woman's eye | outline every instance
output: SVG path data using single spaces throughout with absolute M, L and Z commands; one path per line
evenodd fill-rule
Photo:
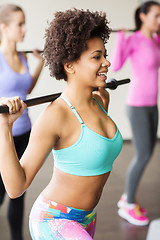
M 107 58 L 109 56 L 106 54 L 105 53 L 104 58 Z
M 95 55 L 94 59 L 99 60 L 100 59 L 100 55 L 96 56 Z
M 17 25 L 20 27 L 21 27 L 25 24 L 21 22 Z

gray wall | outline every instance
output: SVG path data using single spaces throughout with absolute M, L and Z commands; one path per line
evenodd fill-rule
M 38 48 L 42 49 L 44 44 L 44 30 L 47 26 L 47 21 L 52 19 L 54 12 L 58 10 L 65 10 L 73 7 L 94 10 L 98 10 L 105 11 L 107 15 L 110 22 L 110 27 L 114 29 L 123 28 L 134 28 L 134 11 L 142 1 L 140 0 L 81 0 L 64 0 L 66 1 L 58 0 L 22 0 L 20 1 L 16 0 L 11 2 L 20 5 L 24 10 L 26 14 L 26 20 L 27 32 L 26 37 L 24 42 L 19 44 L 18 48 L 21 50 L 25 50 L 29 49 Z M 128 85 L 124 86 L 120 86 L 116 91 L 110 91 L 111 95 L 111 101 L 109 109 L 109 113 L 117 124 L 122 134 L 124 139 L 131 139 L 131 131 L 130 127 L 125 111 L 125 101 L 128 89 Z M 65 88 L 66 84 L 62 81 L 57 81 L 50 77 L 48 68 L 45 67 L 40 77 L 39 81 L 31 95 L 27 97 L 33 97 L 55 93 L 61 91 Z M 109 72 L 108 79 L 111 78 L 121 79 L 130 77 L 130 66 L 127 61 L 122 70 L 117 73 Z M 46 104 L 30 108 L 29 112 L 33 123 L 46 106 Z M 115 33 L 112 33 L 109 41 L 106 45 L 107 50 L 108 48 L 109 55 L 108 59 L 110 59 L 113 49 L 115 41 Z M 32 55 L 28 55 L 29 64 L 31 72 L 32 72 L 36 64 L 36 60 Z M 8 1 L 1 0 L 1 3 L 7 3 Z

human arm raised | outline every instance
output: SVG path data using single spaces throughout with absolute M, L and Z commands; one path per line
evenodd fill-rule
M 53 110 L 52 102 L 38 119 L 34 125 L 32 129 L 30 139 L 27 148 L 20 161 L 17 156 L 14 145 L 12 134 L 12 125 L 15 120 L 21 115 L 25 108 L 24 102 L 19 103 L 18 100 L 17 110 L 14 109 L 15 114 L 0 114 L 0 126 L 1 130 L 0 139 L 0 144 L 1 148 L 0 155 L 0 170 L 1 174 L 6 190 L 8 194 L 11 198 L 15 198 L 23 194 L 29 186 L 38 171 L 44 162 L 49 153 L 54 145 L 58 139 L 58 132 L 60 121 L 57 121 L 60 115 L 56 107 Z M 3 103 L 1 100 L 1 104 L 7 104 L 11 111 L 11 106 L 13 103 L 9 105 L 9 101 L 8 103 L 7 100 L 3 100 Z M 18 106 L 20 111 L 18 111 Z
M 111 68 L 113 71 L 117 71 L 121 69 L 125 62 L 127 58 L 130 54 L 132 50 L 134 44 L 132 36 L 131 36 L 127 38 L 125 36 L 125 30 L 122 30 L 117 32 L 116 41 L 112 55 L 111 62 Z
M 38 63 L 36 68 L 33 74 L 32 75 L 32 84 L 28 92 L 30 94 L 32 91 L 37 82 L 38 79 L 41 73 L 44 63 L 43 58 L 40 53 L 40 51 L 35 49 L 34 51 L 33 49 L 33 55 L 38 59 Z

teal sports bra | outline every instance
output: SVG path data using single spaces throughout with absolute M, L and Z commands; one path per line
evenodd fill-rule
M 65 97 L 61 96 L 61 97 L 69 106 L 75 115 L 78 119 L 81 125 L 81 133 L 79 139 L 72 145 L 66 148 L 61 149 L 57 150 L 52 150 L 54 157 L 54 164 L 56 168 L 66 173 L 74 175 L 83 176 L 94 176 L 104 174 L 111 171 L 113 163 L 119 154 L 122 148 L 123 142 L 121 134 L 117 128 L 115 136 L 111 139 L 105 137 L 95 132 L 86 126 L 79 115 L 75 109 L 71 104 Z M 98 102 L 96 99 L 94 99 L 107 115 L 108 114 L 104 109 Z

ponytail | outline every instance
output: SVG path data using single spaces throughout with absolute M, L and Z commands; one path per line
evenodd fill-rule
M 135 25 L 136 27 L 135 31 L 136 31 L 140 30 L 142 23 L 142 22 L 139 16 L 140 14 L 140 7 L 138 7 L 135 12 Z

